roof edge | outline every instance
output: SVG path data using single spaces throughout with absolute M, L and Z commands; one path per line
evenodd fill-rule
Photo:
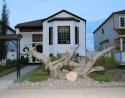
M 48 19 L 53 17 L 63 12 L 65 12 L 69 14 L 82 20 L 86 22 L 87 20 L 74 14 L 66 10 L 62 10 L 50 16 L 43 21 L 49 20 Z
M 93 34 L 95 34 L 97 30 L 98 31 L 110 18 L 115 14 L 113 13 L 105 20 L 103 20 L 105 21 L 101 23 L 97 28 L 97 29 L 94 30 Z

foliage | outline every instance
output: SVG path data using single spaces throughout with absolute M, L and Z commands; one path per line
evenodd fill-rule
M 28 63 L 28 58 L 21 57 L 20 62 L 21 65 L 27 65 Z
M 51 58 L 51 62 L 55 61 L 61 58 L 61 55 L 58 54 L 57 56 L 51 56 L 50 60 Z
M 0 27 L 1 31 L 0 34 L 5 35 L 7 34 L 8 18 L 8 14 L 7 5 L 5 1 L 4 2 L 2 11 L 1 20 L 1 25 L 0 23 L 1 27 L 1 29 Z M 6 42 L 4 41 L 2 42 L 0 42 L 0 60 L 5 59 L 6 58 L 7 50 Z
M 90 74 L 90 77 L 94 80 L 102 82 L 102 81 L 107 82 L 111 82 L 112 80 L 112 78 L 110 76 L 106 75 L 102 72 L 94 72 Z
M 49 76 L 48 72 L 46 71 L 44 67 L 40 67 L 36 69 L 18 78 L 15 82 L 22 82 L 26 80 L 33 82 L 44 81 L 42 80 L 47 80 Z
M 117 68 L 119 64 L 115 59 L 114 56 L 108 57 L 110 56 L 103 56 L 99 58 L 96 62 L 95 66 L 102 66 L 106 69 L 110 69 Z

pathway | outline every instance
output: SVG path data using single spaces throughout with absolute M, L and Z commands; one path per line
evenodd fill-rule
M 15 80 L 17 77 L 17 72 L 16 71 L 8 75 L 4 76 L 0 78 L 0 89 L 2 89 L 6 88 L 11 85 L 12 85 Z M 37 68 L 39 66 L 27 66 L 22 69 L 21 70 L 21 75 L 23 75 Z

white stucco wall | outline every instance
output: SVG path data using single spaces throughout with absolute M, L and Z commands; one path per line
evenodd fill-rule
M 24 51 L 23 50 L 25 47 L 32 48 L 32 44 L 35 42 L 32 42 L 32 34 L 42 34 L 42 32 L 20 32 L 20 33 L 23 37 L 20 41 L 20 54 L 24 54 Z M 30 59 L 29 60 L 30 63 L 32 63 L 32 58 L 33 57 L 29 56 Z M 42 42 L 38 42 L 36 43 L 42 45 Z
M 52 54 L 57 55 L 57 53 L 65 53 L 71 48 L 75 46 L 75 26 L 79 27 L 79 42 L 80 46 L 78 50 L 77 49 L 77 54 L 78 52 L 80 56 L 84 56 L 86 55 L 85 50 L 86 50 L 85 45 L 86 41 L 85 40 L 85 22 L 81 20 L 79 21 L 81 22 L 67 21 L 57 21 L 49 22 L 45 21 L 43 24 L 43 51 L 44 55 L 49 56 L 49 54 Z M 58 26 L 70 26 L 70 44 L 58 44 Z M 53 45 L 49 45 L 49 38 L 48 40 L 49 34 L 49 27 L 53 27 L 53 36 L 54 40 L 53 41 Z M 63 12 L 64 13 L 59 14 L 53 17 L 74 17 L 68 14 Z

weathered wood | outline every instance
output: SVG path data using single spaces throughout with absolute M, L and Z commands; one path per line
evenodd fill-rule
M 43 54 L 38 52 L 33 49 L 30 49 L 29 53 L 38 60 L 42 63 L 46 65 L 46 69 L 47 67 L 50 71 L 50 76 L 54 77 L 52 78 L 57 78 L 70 80 L 73 81 L 77 80 L 78 77 L 87 78 L 88 78 L 88 75 L 90 72 L 104 70 L 104 68 L 102 67 L 95 67 L 93 68 L 94 65 L 97 59 L 101 56 L 113 50 L 115 48 L 113 47 L 109 48 L 98 53 L 92 58 L 89 60 L 87 64 L 82 65 L 79 63 L 77 63 L 71 60 L 71 59 L 73 56 L 75 52 L 79 46 L 80 45 L 77 45 L 73 48 L 71 48 L 68 54 L 62 58 L 53 62 L 51 62 L 49 58 L 46 58 Z M 61 69 L 66 65 L 67 65 L 74 68 L 72 69 L 74 70 L 70 70 L 72 71 L 68 73 L 67 74 L 61 71 Z M 75 74 L 72 74 L 73 73 Z

